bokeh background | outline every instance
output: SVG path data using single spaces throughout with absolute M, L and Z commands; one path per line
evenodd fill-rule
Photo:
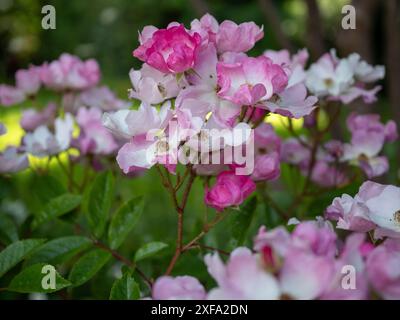
M 90 1 L 70 0 L 0 0 L 0 79 L 10 79 L 17 68 L 25 66 L 29 63 L 39 63 L 56 58 L 63 52 L 75 53 L 83 58 L 93 57 L 99 60 L 106 79 L 117 80 L 127 80 L 127 74 L 130 67 L 140 65 L 130 54 L 137 45 L 137 33 L 146 25 L 151 24 L 162 28 L 172 21 L 178 21 L 188 25 L 192 19 L 201 17 L 206 11 L 212 14 L 220 21 L 227 19 L 240 22 L 252 20 L 265 27 L 265 36 L 254 49 L 254 53 L 261 52 L 267 48 L 277 49 L 286 48 L 293 50 L 307 46 L 314 60 L 331 47 L 336 47 L 342 56 L 355 51 L 360 53 L 368 62 L 388 65 L 389 75 L 385 93 L 389 96 L 394 96 L 392 102 L 399 101 L 400 90 L 395 90 L 395 84 L 390 85 L 392 79 L 399 79 L 399 44 L 400 40 L 399 1 L 395 0 L 231 0 L 97 0 Z M 49 3 L 57 9 L 57 30 L 43 30 L 41 26 L 41 7 Z M 342 7 L 346 4 L 351 4 L 356 8 L 357 30 L 345 30 L 341 29 Z
M 220 21 L 227 19 L 237 22 L 252 21 L 264 26 L 265 36 L 249 54 L 256 55 L 267 49 L 288 49 L 293 52 L 300 48 L 308 47 L 312 62 L 331 48 L 336 48 L 340 57 L 356 51 L 371 64 L 385 64 L 387 73 L 378 102 L 373 105 L 366 105 L 358 101 L 342 114 L 340 130 L 346 135 L 345 117 L 352 110 L 379 113 L 384 120 L 393 119 L 400 125 L 400 0 L 180 0 L 0 0 L 0 83 L 14 83 L 14 74 L 17 69 L 27 67 L 30 63 L 38 64 L 55 59 L 65 51 L 82 57 L 98 59 L 103 75 L 103 81 L 119 94 L 119 98 L 126 98 L 130 86 L 128 74 L 130 68 L 139 67 L 140 62 L 131 56 L 138 43 L 138 32 L 146 25 L 153 25 L 162 28 L 172 21 L 179 21 L 189 26 L 190 21 L 208 12 L 212 14 Z M 136 195 L 146 195 L 145 212 L 137 230 L 121 250 L 128 255 L 146 242 L 155 241 L 174 242 L 176 219 L 168 194 L 162 189 L 156 171 L 152 170 L 145 175 L 133 179 L 120 177 L 118 181 L 118 202 Z M 38 182 L 32 173 L 23 173 L 12 179 L 0 179 L 0 213 L 19 217 L 21 224 L 29 224 L 29 214 L 40 208 L 40 199 L 51 193 L 51 186 Z M 197 181 L 189 200 L 185 231 L 188 239 L 197 234 L 202 224 L 202 218 L 206 211 L 203 201 L 203 186 Z M 333 197 L 346 191 L 353 195 L 358 188 L 355 184 L 352 190 L 333 191 L 299 205 L 298 212 L 301 217 L 321 215 L 324 208 L 332 201 Z M 107 298 L 109 287 L 113 280 L 109 270 L 98 275 L 91 288 L 84 285 L 74 297 Z M 9 136 L 0 138 L 0 150 L 11 140 L 15 143 L 23 133 L 17 129 L 21 107 L 0 109 L 0 120 L 5 121 L 10 130 Z M 274 210 L 265 203 L 257 207 L 257 213 L 249 234 L 254 234 L 261 223 L 271 227 L 283 222 Z M 201 255 L 194 252 L 177 265 L 176 273 L 188 272 L 207 279 Z M 390 157 L 391 171 L 381 178 L 382 182 L 399 183 L 399 143 L 387 147 L 385 153 Z M 223 223 L 207 237 L 206 244 L 229 250 L 230 229 Z M 56 30 L 42 30 L 41 25 L 41 7 L 51 3 L 56 9 Z M 343 30 L 341 26 L 342 8 L 346 4 L 352 4 L 356 9 L 356 30 Z M 273 192 L 273 198 L 284 208 L 291 200 L 286 188 L 295 188 L 295 185 L 285 184 L 287 171 L 282 167 L 283 184 Z M 42 232 L 48 238 L 72 234 L 71 226 L 60 220 Z M 173 251 L 172 247 L 157 258 L 159 263 L 150 263 L 142 268 L 150 275 L 160 274 Z M 65 181 L 64 174 L 54 167 L 54 176 Z M 295 128 L 301 129 L 300 121 Z M 275 126 L 280 130 L 278 121 Z

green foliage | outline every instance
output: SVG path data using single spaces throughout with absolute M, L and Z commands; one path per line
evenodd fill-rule
M 82 198 L 81 196 L 67 193 L 52 199 L 47 203 L 43 209 L 35 218 L 32 224 L 32 228 L 36 228 L 40 225 L 44 223 L 59 217 L 71 211 L 80 205 Z
M 91 230 L 96 237 L 101 237 L 105 231 L 106 225 L 114 196 L 114 192 L 115 182 L 112 172 L 104 172 L 97 175 L 92 185 L 88 195 L 87 206 L 87 215 L 89 223 Z
M 54 264 L 61 263 L 68 260 L 69 257 L 73 256 L 82 251 L 88 248 L 91 244 L 91 240 L 85 237 L 81 236 L 69 236 L 65 237 L 61 237 L 50 241 L 44 244 L 34 251 L 30 257 L 27 260 L 25 264 L 27 266 L 41 262 L 44 262 Z
M 11 291 L 22 293 L 49 293 L 61 290 L 62 289 L 71 285 L 71 283 L 65 279 L 56 271 L 55 278 L 55 287 L 53 290 L 52 288 L 44 289 L 42 283 L 43 279 L 46 275 L 46 272 L 43 273 L 43 267 L 47 265 L 43 263 L 39 263 L 26 268 L 16 276 L 12 280 L 7 289 Z
M 107 252 L 100 249 L 94 249 L 81 257 L 74 265 L 69 275 L 69 281 L 75 286 L 79 286 L 90 280 L 109 260 L 111 258 L 111 254 Z
M 23 240 L 12 243 L 1 252 L 0 253 L 0 278 L 8 271 L 13 267 L 20 262 L 30 253 L 37 247 L 42 244 L 46 240 L 40 239 L 26 239 L 28 240 Z
M 116 280 L 112 286 L 109 299 L 112 300 L 136 300 L 140 298 L 140 292 L 139 287 L 132 275 L 128 272 L 125 272 L 121 278 Z
M 108 240 L 111 248 L 114 249 L 118 248 L 121 245 L 132 229 L 135 226 L 143 212 L 143 197 L 137 197 L 129 201 L 121 206 L 118 210 L 113 216 L 111 220 L 108 232 Z
M 253 197 L 249 199 L 246 203 L 241 206 L 239 211 L 232 211 L 232 236 L 231 243 L 232 247 L 235 247 L 243 245 L 246 239 L 247 233 L 252 222 L 257 205 L 257 199 L 254 195 Z
M 168 245 L 162 242 L 149 242 L 142 246 L 136 253 L 134 259 L 135 262 L 146 259 L 158 253 L 162 250 L 168 247 Z
M 16 224 L 15 223 L 12 218 L 5 214 L 0 214 L 0 240 L 4 243 L 9 244 L 18 240 L 19 238 Z

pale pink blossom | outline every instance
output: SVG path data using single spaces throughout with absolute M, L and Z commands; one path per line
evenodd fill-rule
M 263 56 L 256 58 L 244 58 L 237 62 L 233 63 L 219 62 L 217 65 L 218 84 L 220 88 L 218 93 L 220 97 L 228 100 L 240 105 L 258 105 L 271 98 L 275 94 L 283 91 L 287 84 L 287 76 L 283 69 L 278 64 L 273 64 L 271 60 Z
M 236 249 L 232 252 L 228 261 L 225 266 L 217 253 L 205 255 L 205 261 L 208 271 L 216 281 L 218 286 L 210 291 L 207 298 L 210 300 L 218 299 L 219 300 L 274 300 L 280 298 L 280 290 L 278 282 L 273 275 L 264 270 L 260 258 L 257 254 L 253 254 L 249 249 L 241 247 Z
M 7 107 L 21 103 L 25 100 L 25 95 L 23 91 L 17 88 L 7 85 L 2 85 L 4 84 L 0 85 L 0 105 Z
M 102 111 L 97 108 L 92 108 L 88 109 L 82 106 L 78 111 L 76 118 L 77 123 L 80 127 L 80 134 L 77 140 L 77 144 L 82 154 L 90 153 L 95 154 L 111 154 L 118 146 L 111 133 L 102 124 Z
M 5 151 L 0 152 L 0 173 L 13 173 L 21 171 L 25 169 L 29 166 L 29 163 L 28 158 L 26 154 L 19 151 L 16 147 L 10 147 L 12 146 L 8 147 L 4 150 Z
M 217 48 L 219 53 L 230 52 L 246 52 L 252 48 L 258 40 L 259 41 L 264 36 L 263 27 L 259 27 L 253 22 L 245 22 L 238 25 L 234 22 L 229 20 L 224 20 L 220 25 L 216 36 L 216 40 Z
M 49 103 L 47 107 L 43 110 L 29 109 L 24 110 L 21 118 L 20 123 L 21 127 L 26 131 L 34 131 L 38 127 L 42 125 L 47 125 L 51 123 L 54 119 L 56 110 L 56 105 L 53 103 Z
M 264 180 L 273 180 L 277 179 L 280 175 L 280 157 L 277 152 L 273 152 L 268 154 L 261 154 L 256 156 L 255 161 L 255 165 L 254 170 L 251 176 L 253 180 L 257 181 Z
M 122 100 L 117 97 L 113 91 L 111 91 L 109 87 L 105 86 L 98 87 L 94 87 L 84 91 L 77 96 L 77 101 L 74 101 L 75 109 L 84 106 L 91 108 L 97 108 L 104 111 L 110 111 L 123 109 L 128 108 L 131 104 L 126 101 Z
M 265 103 L 268 110 L 274 113 L 293 118 L 300 118 L 311 114 L 313 110 L 317 107 L 316 105 L 318 98 L 314 96 L 307 96 L 307 90 L 304 84 L 300 83 L 295 85 L 287 88 L 282 92 L 277 94 L 276 97 L 270 100 Z
M 169 121 L 172 117 L 171 107 L 171 103 L 165 103 L 158 112 L 155 107 L 142 103 L 137 110 L 130 110 L 126 109 L 113 112 L 108 112 L 104 113 L 102 119 L 103 125 L 116 135 L 116 136 L 128 139 L 135 136 L 146 135 L 150 130 L 157 129 L 163 130 L 167 126 Z
M 366 268 L 369 280 L 373 287 L 384 299 L 399 300 L 400 298 L 400 240 L 388 239 L 383 244 L 376 247 L 368 256 L 366 263 Z
M 330 219 L 338 221 L 337 228 L 359 232 L 367 232 L 374 229 L 376 225 L 369 219 L 368 213 L 368 209 L 362 202 L 358 201 L 347 194 L 344 194 L 340 197 L 336 197 L 333 201 L 331 205 L 326 209 L 326 217 Z
M 320 298 L 326 300 L 360 300 L 368 298 L 368 292 L 369 288 L 368 281 L 365 269 L 365 258 L 373 248 L 372 244 L 365 242 L 366 237 L 365 234 L 359 233 L 353 233 L 347 237 L 345 244 L 338 257 L 334 263 L 335 275 Z M 345 288 L 343 287 L 345 274 L 343 271 L 349 272 L 344 268 L 349 266 L 355 269 L 355 275 L 354 283 L 355 287 Z M 347 282 L 346 285 L 350 285 Z
M 57 154 L 68 149 L 70 145 L 72 138 L 73 127 L 74 123 L 73 118 L 71 114 L 67 113 L 64 118 L 56 118 L 54 126 L 54 132 L 50 131 L 50 129 L 46 126 L 42 125 L 37 128 L 32 132 L 25 135 L 23 139 L 24 145 L 27 152 L 31 154 L 39 157 L 43 157 Z
M 199 50 L 198 58 L 193 69 L 194 73 L 186 76 L 191 85 L 180 91 L 175 104 L 181 109 L 190 109 L 193 116 L 199 116 L 203 118 L 212 111 L 212 119 L 222 127 L 233 127 L 238 115 L 240 114 L 241 106 L 227 100 L 223 99 L 217 95 L 218 88 L 217 79 L 217 65 L 218 59 L 216 50 L 214 44 L 209 44 Z
M 400 222 L 399 218 L 400 200 L 400 188 L 392 185 L 384 185 L 370 181 L 366 181 L 361 186 L 358 193 L 353 198 L 345 194 L 340 198 L 335 198 L 331 206 L 327 208 L 326 214 L 328 218 L 339 221 L 337 227 L 349 230 L 364 232 L 375 230 L 375 238 L 380 238 L 384 236 L 395 238 L 400 238 Z
M 216 44 L 216 36 L 217 34 L 219 29 L 219 25 L 217 20 L 211 15 L 207 13 L 198 20 L 199 19 L 194 19 L 191 23 L 191 31 L 197 33 L 201 36 L 202 40 L 202 44 L 207 45 L 208 43 L 212 43 Z
M 57 59 L 47 64 L 44 64 L 41 68 L 41 78 L 44 85 L 52 89 L 60 91 L 75 90 L 83 90 L 96 86 L 100 79 L 100 72 L 98 63 L 95 60 L 91 59 L 84 61 L 75 56 L 65 53 Z
M 206 295 L 205 289 L 197 279 L 193 277 L 189 276 L 179 276 L 174 278 L 169 276 L 164 276 L 157 279 L 152 288 L 152 298 L 155 300 L 201 300 L 205 299 Z
M 381 88 L 379 85 L 371 89 L 366 89 L 366 84 L 383 78 L 385 72 L 382 66 L 371 67 L 365 61 L 361 61 L 359 55 L 353 54 L 346 58 L 340 59 L 336 55 L 335 49 L 330 52 L 323 55 L 316 63 L 312 64 L 307 72 L 306 83 L 308 89 L 319 98 L 328 98 L 328 100 L 338 100 L 346 104 L 351 102 L 358 98 L 363 98 L 365 103 L 371 103 L 376 101 L 376 94 Z
M 369 178 L 381 175 L 387 171 L 389 167 L 387 158 L 383 156 L 379 156 L 379 154 L 383 148 L 385 142 L 394 141 L 397 137 L 397 125 L 392 121 L 390 121 L 385 125 L 381 123 L 379 115 L 374 114 L 358 115 L 352 113 L 347 120 L 347 125 L 352 134 L 351 142 L 344 145 L 344 152 L 341 161 L 348 161 L 353 164 L 358 165 L 362 168 Z
M 175 98 L 178 94 L 180 89 L 176 77 L 172 74 L 166 74 L 146 64 L 143 64 L 142 68 L 138 70 L 131 69 L 129 74 L 133 88 L 129 92 L 129 97 L 151 104 L 158 104 L 163 102 L 167 99 Z
M 36 94 L 40 88 L 41 86 L 41 67 L 34 66 L 30 66 L 29 69 L 21 69 L 17 71 L 15 76 L 16 80 L 16 87 L 22 91 L 23 91 L 26 96 L 32 96 Z

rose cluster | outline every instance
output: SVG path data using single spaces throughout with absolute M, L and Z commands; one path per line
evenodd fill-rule
M 310 114 L 316 107 L 317 98 L 307 93 L 304 68 L 308 55 L 305 49 L 292 57 L 285 57 L 269 52 L 257 57 L 251 57 L 247 53 L 263 36 L 263 29 L 252 22 L 237 24 L 231 21 L 225 21 L 220 24 L 208 13 L 200 19 L 192 21 L 190 30 L 178 23 L 171 23 L 164 29 L 148 26 L 139 34 L 140 45 L 132 54 L 144 62 L 140 70 L 130 70 L 131 86 L 130 97 L 139 100 L 141 104 L 138 110 L 124 110 L 106 113 L 103 118 L 104 125 L 126 142 L 118 152 L 117 161 L 122 170 L 127 173 L 160 164 L 166 166 L 171 173 L 175 173 L 177 163 L 181 163 L 182 153 L 195 153 L 199 161 L 190 163 L 197 174 L 204 176 L 217 176 L 215 185 L 206 188 L 205 203 L 221 211 L 227 207 L 240 205 L 255 189 L 255 181 L 273 180 L 279 177 L 281 143 L 272 126 L 263 122 L 268 113 L 276 113 L 290 117 L 299 118 Z M 254 160 L 254 168 L 245 174 L 237 175 L 237 168 L 242 166 L 235 157 L 229 156 L 229 150 L 242 151 Z M 240 139 L 229 139 L 229 133 L 239 132 Z M 221 141 L 209 132 L 223 132 Z M 254 146 L 253 151 L 246 147 L 250 144 Z M 245 134 L 254 129 L 254 135 Z M 218 158 L 217 163 L 209 161 Z M 149 132 L 153 133 L 149 139 Z
M 296 52 L 267 50 L 258 56 L 252 56 L 250 51 L 264 35 L 263 28 L 252 22 L 237 24 L 228 20 L 219 23 L 213 16 L 206 14 L 200 19 L 193 20 L 189 28 L 175 21 L 162 29 L 147 25 L 139 34 L 139 45 L 133 52 L 133 56 L 142 62 L 141 67 L 129 71 L 131 85 L 128 94 L 133 103 L 121 100 L 106 86 L 100 84 L 100 68 L 95 60 L 84 60 L 69 54 L 62 54 L 57 60 L 15 72 L 15 86 L 0 84 L 0 105 L 7 108 L 22 103 L 26 106 L 19 121 L 24 134 L 19 146 L 9 146 L 0 153 L 0 174 L 10 174 L 29 168 L 31 156 L 58 160 L 61 153 L 68 153 L 71 167 L 78 162 L 98 170 L 115 168 L 115 160 L 124 175 L 131 177 L 153 167 L 159 172 L 163 184 L 171 196 L 178 218 L 176 250 L 165 274 L 153 283 L 147 279 L 153 299 L 364 299 L 375 297 L 400 300 L 400 188 L 369 181 L 389 171 L 389 161 L 385 154 L 386 145 L 398 139 L 397 125 L 393 120 L 383 121 L 378 114 L 367 113 L 359 114 L 350 108 L 353 101 L 374 103 L 381 87 L 374 84 L 385 76 L 385 67 L 368 65 L 357 53 L 340 59 L 333 49 L 311 64 L 306 48 Z M 231 251 L 208 254 L 203 258 L 209 272 L 217 286 L 208 291 L 194 276 L 170 276 L 176 262 L 189 249 L 200 247 L 200 240 L 234 208 L 241 213 L 242 204 L 254 193 L 259 191 L 260 198 L 281 217 L 275 228 L 260 227 L 252 249 L 240 247 Z M 195 178 L 202 181 L 204 205 L 213 208 L 210 222 L 208 210 L 200 234 L 185 245 L 183 216 L 190 213 L 186 205 Z M 324 219 L 298 221 L 295 212 L 307 208 L 311 198 L 349 185 L 362 186 L 354 197 L 347 194 L 335 198 L 325 212 Z M 41 87 L 51 92 L 54 98 L 44 106 L 38 104 Z M 273 196 L 280 191 L 292 203 L 281 207 Z M 340 132 L 340 112 L 345 113 L 347 133 Z M 0 135 L 6 134 L 7 128 L 0 121 Z M 67 172 L 69 183 L 74 184 L 72 170 Z M 284 190 L 290 176 L 293 190 Z M 301 128 L 294 128 L 294 122 L 299 119 L 303 122 Z M 229 256 L 225 263 L 219 255 L 223 253 Z M 290 226 L 277 226 L 288 219 Z M 336 221 L 336 229 L 347 230 L 338 233 L 331 221 Z M 86 187 L 84 183 L 76 189 L 80 192 Z M 91 179 L 85 174 L 84 182 Z
M 291 234 L 284 226 L 269 230 L 262 226 L 254 240 L 253 250 L 244 247 L 240 247 L 231 252 L 225 264 L 218 253 L 208 254 L 204 259 L 209 274 L 215 279 L 217 286 L 208 292 L 196 278 L 189 276 L 172 277 L 168 276 L 161 277 L 153 284 L 152 299 L 220 299 L 224 300 L 291 299 L 369 299 L 375 294 L 385 299 L 400 299 L 400 235 L 399 210 L 400 188 L 390 185 L 382 185 L 367 180 L 362 186 L 354 199 L 347 195 L 337 198 L 327 210 L 327 216 L 339 221 L 337 227 L 357 232 L 348 235 L 344 242 L 339 239 L 330 222 L 320 217 L 313 221 L 298 222 Z M 374 229 L 379 238 L 385 237 L 385 241 L 375 246 L 368 238 L 366 232 Z
M 97 62 L 92 59 L 84 61 L 75 56 L 64 53 L 57 60 L 38 66 L 31 66 L 27 69 L 21 69 L 16 72 L 15 87 L 8 85 L 0 85 L 0 105 L 7 107 L 24 102 L 32 106 L 25 109 L 22 114 L 20 124 L 25 133 L 19 147 L 9 146 L 0 156 L 0 172 L 9 173 L 20 171 L 29 166 L 28 155 L 39 157 L 55 156 L 71 148 L 77 148 L 82 156 L 89 154 L 99 156 L 113 154 L 120 144 L 103 125 L 101 119 L 104 111 L 121 109 L 130 105 L 126 102 L 118 99 L 112 91 L 106 86 L 99 86 L 100 76 L 100 70 Z M 43 109 L 37 108 L 36 98 L 41 87 L 54 92 L 53 99 Z M 79 128 L 78 134 L 74 136 L 74 128 Z M 2 134 L 6 133 L 6 129 L 2 123 Z

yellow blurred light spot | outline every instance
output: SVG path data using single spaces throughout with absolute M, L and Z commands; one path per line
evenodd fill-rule
M 1 116 L 0 121 L 5 126 L 7 131 L 5 135 L 0 136 L 0 151 L 3 151 L 6 147 L 11 145 L 14 146 L 19 146 L 22 138 L 24 134 L 24 130 L 20 127 L 19 122 L 21 115 L 20 110 L 16 109 L 17 110 L 7 110 L 7 112 L 2 112 L 0 115 Z
M 274 127 L 275 129 L 280 130 L 285 130 L 289 125 L 289 118 L 278 114 L 270 114 L 266 119 L 266 123 L 271 123 Z M 299 118 L 301 119 L 294 119 L 290 120 L 292 121 L 293 128 L 295 131 L 301 129 L 303 125 L 303 118 Z

